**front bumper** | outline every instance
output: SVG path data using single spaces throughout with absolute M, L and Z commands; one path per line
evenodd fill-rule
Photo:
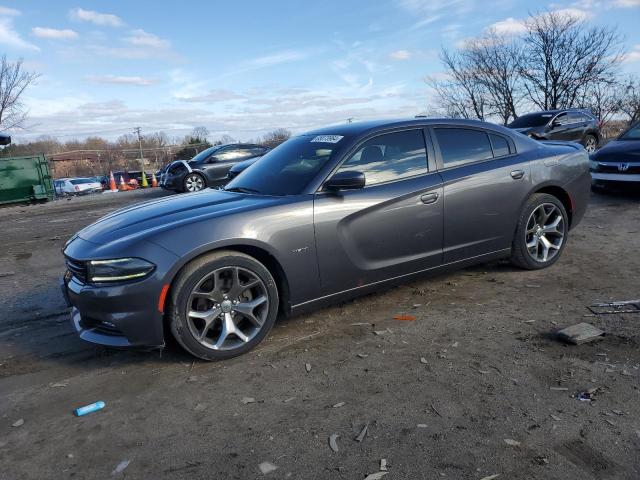
M 640 182 L 640 174 L 623 174 L 603 173 L 591 172 L 592 181 L 593 180 L 612 182 Z
M 164 283 L 167 282 L 168 272 L 176 262 L 177 256 L 153 243 L 144 241 L 124 246 L 118 244 L 98 245 L 76 236 L 65 247 L 64 254 L 78 263 L 91 259 L 121 258 L 125 250 L 128 256 L 144 258 L 156 265 L 156 269 L 146 277 L 134 281 L 94 284 L 86 282 L 83 275 L 68 270 L 61 282 L 62 293 L 68 305 L 72 307 L 71 321 L 73 326 L 83 340 L 113 347 L 162 347 L 164 343 L 163 315 L 158 304 Z
M 71 318 L 72 325 L 82 340 L 111 347 L 160 347 L 164 346 L 163 315 L 157 308 L 158 296 L 155 288 L 150 287 L 147 283 L 156 284 L 151 278 L 134 283 L 99 287 L 82 284 L 74 278 L 67 275 L 61 281 L 62 292 L 67 305 L 72 307 Z
M 163 189 L 172 190 L 180 190 L 183 188 L 184 174 L 178 175 L 173 175 L 166 173 L 162 175 L 161 180 L 159 184 Z

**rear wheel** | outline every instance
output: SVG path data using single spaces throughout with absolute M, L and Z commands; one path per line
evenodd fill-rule
M 527 201 L 522 211 L 512 244 L 511 262 L 519 267 L 531 270 L 545 268 L 556 262 L 559 258 L 564 248 L 568 231 L 568 219 L 566 211 L 561 201 L 552 195 L 546 194 L 534 194 Z
M 595 151 L 597 147 L 597 139 L 594 135 L 588 134 L 584 137 L 583 144 L 584 147 L 587 152 L 591 153 Z
M 190 173 L 185 177 L 184 182 L 184 191 L 189 192 L 194 192 L 202 190 L 206 187 L 206 183 L 204 178 L 200 174 L 194 173 Z
M 252 257 L 235 251 L 220 251 L 201 257 L 186 266 L 172 286 L 171 306 L 169 310 L 171 329 L 176 340 L 190 353 L 205 360 L 217 360 L 231 358 L 247 352 L 261 342 L 275 323 L 278 307 L 278 292 L 274 279 L 266 267 Z

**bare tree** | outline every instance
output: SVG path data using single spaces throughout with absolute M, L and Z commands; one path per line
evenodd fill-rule
M 14 63 L 9 62 L 4 54 L 0 60 L 0 130 L 6 130 L 14 128 L 22 128 L 27 115 L 27 111 L 21 101 L 21 97 L 25 90 L 36 81 L 40 74 L 23 70 L 23 62 L 21 58 Z
M 612 80 L 616 69 L 622 58 L 622 43 L 615 29 L 604 27 L 586 27 L 580 18 L 566 12 L 547 12 L 531 16 L 526 23 L 527 32 L 524 36 L 524 53 L 522 65 L 519 71 L 530 99 L 538 108 L 545 110 L 574 107 L 581 98 L 581 93 L 592 84 Z
M 445 78 L 427 77 L 426 82 L 434 90 L 434 100 L 437 105 L 437 109 L 447 116 L 455 118 L 476 119 L 484 120 L 487 113 L 489 95 L 484 85 L 478 82 L 473 66 L 466 55 L 448 51 L 443 49 L 440 57 L 445 69 Z
M 287 140 L 291 137 L 291 132 L 284 128 L 279 128 L 275 130 L 264 135 L 262 141 L 263 144 L 271 148 L 273 148 Z
M 523 99 L 523 90 L 518 73 L 523 59 L 522 46 L 512 38 L 500 35 L 496 31 L 492 30 L 478 38 L 467 41 L 461 53 L 474 79 L 481 84 L 487 97 L 489 114 L 497 116 L 505 126 L 512 119 L 517 118 L 517 108 Z
M 209 131 L 206 127 L 202 126 L 194 127 L 191 133 L 191 138 L 195 140 L 198 140 L 203 143 L 207 141 L 207 137 L 209 136 Z
M 581 104 L 582 107 L 587 108 L 604 124 L 610 121 L 620 110 L 622 98 L 622 85 L 616 81 L 603 81 L 599 82 L 595 82 L 584 89 Z
M 627 117 L 630 124 L 640 120 L 640 79 L 635 76 L 630 76 L 621 83 L 621 90 L 619 107 L 619 111 Z

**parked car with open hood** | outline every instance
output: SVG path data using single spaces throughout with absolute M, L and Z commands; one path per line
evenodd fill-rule
M 591 167 L 592 185 L 596 188 L 604 188 L 614 186 L 631 185 L 640 186 L 640 122 L 634 124 L 613 140 L 591 155 Z
M 567 110 L 556 110 L 544 111 L 522 115 L 509 124 L 508 127 L 513 129 L 532 138 L 540 140 L 556 140 L 571 141 L 581 143 L 588 152 L 592 152 L 596 150 L 601 141 L 602 137 L 600 130 L 601 124 L 599 120 L 594 117 L 592 113 L 586 110 L 569 109 Z
M 80 231 L 64 247 L 67 269 L 61 289 L 72 308 L 71 321 L 82 339 L 110 346 L 163 346 L 168 331 L 192 354 L 208 360 L 229 358 L 249 351 L 265 337 L 279 314 L 296 313 L 378 290 L 422 275 L 507 257 L 518 267 L 534 270 L 551 266 L 561 258 L 569 233 L 584 216 L 590 192 L 589 160 L 584 148 L 574 144 L 543 144 L 500 126 L 472 120 L 413 119 L 393 121 L 374 121 L 333 126 L 296 136 L 279 145 L 220 190 L 209 189 L 188 195 L 167 197 L 118 210 Z
M 228 171 L 234 164 L 248 159 L 262 156 L 268 151 L 267 147 L 251 144 L 229 144 L 211 147 L 201 152 L 188 161 L 178 160 L 171 163 L 161 172 L 160 187 L 181 192 L 193 192 L 201 190 L 207 187 L 213 187 L 223 185 L 227 180 Z

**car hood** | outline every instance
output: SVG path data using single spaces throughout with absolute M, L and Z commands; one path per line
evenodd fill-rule
M 118 210 L 102 218 L 78 232 L 78 236 L 87 241 L 100 245 L 110 242 L 144 239 L 153 241 L 153 236 L 167 229 L 179 228 L 187 224 L 194 223 L 207 220 L 211 218 L 233 214 L 247 210 L 266 207 L 285 202 L 285 197 L 277 197 L 228 192 L 220 190 L 205 189 L 199 192 L 176 196 L 172 196 L 138 204 Z
M 607 162 L 640 162 L 640 140 L 625 140 L 615 141 L 615 140 L 608 143 L 592 155 L 592 160 Z

